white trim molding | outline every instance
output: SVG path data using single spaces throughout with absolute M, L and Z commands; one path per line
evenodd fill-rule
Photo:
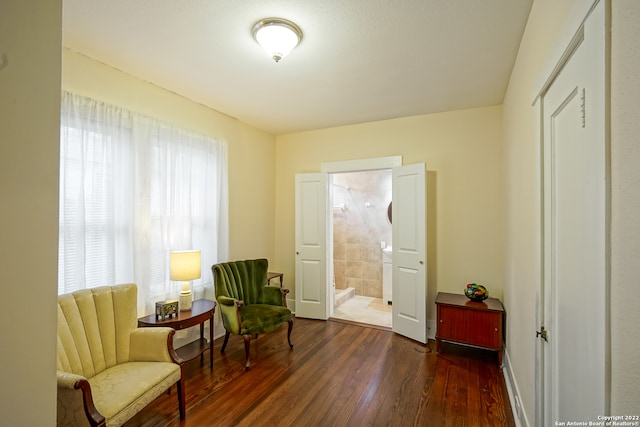
M 505 347 L 504 353 L 503 366 L 502 370 L 509 399 L 516 426 L 517 427 L 530 427 L 531 425 L 521 401 L 520 394 L 511 366 L 509 354 Z
M 321 163 L 321 172 L 329 173 L 344 172 L 369 170 L 388 169 L 399 166 L 402 166 L 402 156 L 391 156 L 385 157 L 364 159 L 326 162 Z
M 559 36 L 555 40 L 537 77 L 534 88 L 534 94 L 532 97 L 532 105 L 536 104 L 541 96 L 559 72 L 577 46 L 583 40 L 582 29 L 585 21 L 596 6 L 600 0 L 575 0 L 566 18 Z

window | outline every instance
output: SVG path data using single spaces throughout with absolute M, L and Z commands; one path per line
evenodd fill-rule
M 151 312 L 155 301 L 177 297 L 179 284 L 169 281 L 169 253 L 173 250 L 197 249 L 202 251 L 202 278 L 194 283 L 195 290 L 211 284 L 210 266 L 220 260 L 225 260 L 228 252 L 227 213 L 226 143 L 83 97 L 64 92 L 61 123 L 59 276 L 58 294 L 85 288 L 122 283 L 138 284 L 139 299 L 143 304 L 138 311 Z

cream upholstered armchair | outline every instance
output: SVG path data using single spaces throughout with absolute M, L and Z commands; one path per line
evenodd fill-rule
M 137 286 L 132 284 L 86 289 L 58 297 L 57 356 L 57 426 L 120 426 L 172 385 L 177 384 L 180 417 L 184 418 L 184 384 L 181 378 L 180 360 L 174 350 L 172 341 L 175 331 L 170 328 L 137 328 Z

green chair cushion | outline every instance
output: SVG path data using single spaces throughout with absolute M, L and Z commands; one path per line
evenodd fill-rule
M 241 308 L 241 316 L 242 320 L 241 329 L 241 334 L 250 334 L 270 332 L 276 329 L 281 323 L 286 322 L 291 318 L 291 312 L 288 308 L 277 306 L 262 304 L 255 304 L 253 305 L 245 306 Z

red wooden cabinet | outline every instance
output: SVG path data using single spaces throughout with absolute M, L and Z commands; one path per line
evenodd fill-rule
M 497 351 L 499 363 L 502 367 L 503 343 L 503 327 L 504 309 L 501 302 L 494 298 L 489 298 L 481 302 L 473 302 L 463 295 L 444 293 L 440 292 L 436 297 L 437 317 L 436 348 L 439 353 L 442 341 L 474 346 Z

